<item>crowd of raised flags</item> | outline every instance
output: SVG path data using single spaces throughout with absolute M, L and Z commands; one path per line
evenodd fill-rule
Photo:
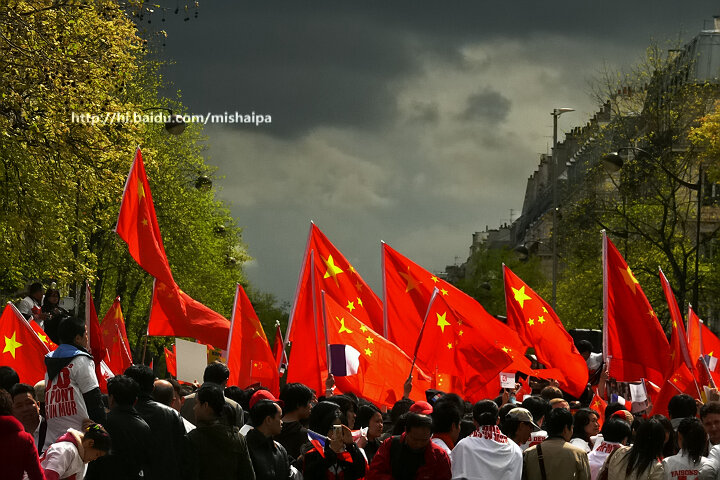
M 558 382 L 563 391 L 579 399 L 588 385 L 588 368 L 554 310 L 506 266 L 502 266 L 506 294 L 507 324 L 488 314 L 476 300 L 382 243 L 383 299 L 376 295 L 346 258 L 312 222 L 285 338 L 280 340 L 279 326 L 273 349 L 244 290 L 238 284 L 231 321 L 188 296 L 176 283 L 166 256 L 141 153 L 138 148 L 127 180 L 116 229 L 135 261 L 154 278 L 153 296 L 147 335 L 186 337 L 225 350 L 231 385 L 245 386 L 259 382 L 277 393 L 282 369 L 287 365 L 287 382 L 301 382 L 317 392 L 325 391 L 328 375 L 333 374 L 337 390 L 354 393 L 379 405 L 391 406 L 402 397 L 405 381 L 412 376 L 411 399 L 424 399 L 427 388 L 458 394 L 471 402 L 497 396 L 501 389 L 499 374 L 516 372 Z M 720 342 L 689 308 L 687 330 L 667 279 L 660 270 L 660 277 L 669 306 L 672 328 L 670 342 L 629 266 L 609 239 L 603 233 L 603 264 L 604 304 L 603 353 L 610 377 L 622 382 L 643 382 L 647 397 L 655 404 L 681 391 L 700 399 L 706 386 L 715 387 L 715 353 Z M 5 340 L 0 364 L 12 366 L 29 382 L 44 378 L 43 356 L 54 347 L 34 322 L 28 322 L 8 303 L 0 321 L 0 339 Z M 86 321 L 99 380 L 124 371 L 133 361 L 118 297 L 100 324 L 87 285 Z M 168 373 L 176 373 L 174 350 L 165 349 Z M 524 355 L 529 347 L 533 349 L 541 368 Z M 289 362 L 283 357 L 290 344 Z

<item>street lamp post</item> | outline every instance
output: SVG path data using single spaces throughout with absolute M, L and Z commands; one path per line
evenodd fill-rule
M 557 175 L 558 171 L 557 146 L 557 131 L 558 117 L 564 113 L 574 111 L 572 108 L 556 108 L 550 113 L 553 117 L 553 146 L 551 162 L 552 198 L 552 300 L 551 305 L 554 310 L 556 308 L 557 278 L 558 262 L 557 259 L 557 224 L 558 198 Z
M 658 166 L 670 177 L 681 185 L 689 189 L 697 192 L 696 230 L 695 259 L 695 279 L 693 289 L 693 294 L 692 305 L 696 308 L 698 307 L 699 293 L 699 264 L 700 242 L 701 219 L 702 197 L 703 172 L 702 163 L 699 163 L 698 170 L 698 179 L 697 183 L 690 183 L 680 178 L 668 169 L 660 161 L 653 162 Z M 635 147 L 620 147 L 617 152 L 612 152 L 603 156 L 602 158 L 605 168 L 610 172 L 618 172 L 623 166 L 625 161 L 619 153 L 621 151 L 630 151 L 640 153 L 651 159 L 655 158 L 649 152 L 641 148 Z

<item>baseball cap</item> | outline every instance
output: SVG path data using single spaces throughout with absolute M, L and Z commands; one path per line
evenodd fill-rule
M 542 429 L 534 423 L 532 414 L 528 409 L 517 407 L 510 410 L 507 414 L 505 418 L 508 418 L 520 421 L 521 422 L 526 422 L 531 424 L 533 428 L 533 431 L 538 431 Z
M 429 415 L 433 413 L 433 408 L 428 402 L 424 401 L 417 401 L 411 405 L 409 410 L 412 412 L 425 415 Z
M 269 400 L 278 404 L 281 408 L 284 406 L 284 402 L 274 397 L 272 393 L 266 390 L 261 389 L 255 392 L 250 399 L 249 404 L 251 410 L 257 402 L 261 400 Z

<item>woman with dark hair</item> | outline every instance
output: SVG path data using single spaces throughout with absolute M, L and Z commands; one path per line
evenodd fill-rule
M 347 426 L 340 423 L 341 409 L 337 404 L 327 401 L 321 401 L 312 409 L 309 419 L 309 435 L 317 437 L 310 442 L 304 445 L 302 459 L 303 477 L 308 480 L 325 480 L 329 478 L 341 478 L 345 480 L 356 480 L 365 477 L 367 464 L 360 450 L 353 441 L 351 431 Z
M 665 458 L 663 462 L 666 478 L 697 478 L 702 464 L 707 461 L 706 457 L 702 456 L 707 440 L 707 436 L 700 420 L 695 417 L 688 417 L 682 419 L 678 427 L 677 433 L 680 450 L 678 454 Z
M 656 419 L 638 420 L 637 429 L 633 445 L 622 447 L 612 453 L 599 473 L 599 478 L 606 468 L 608 472 L 608 480 L 663 480 L 665 476 L 665 470 L 662 461 L 662 453 L 665 437 L 665 430 L 661 422 Z
M 55 315 L 61 313 L 66 313 L 66 311 L 59 306 L 60 296 L 59 290 L 54 288 L 48 288 L 45 293 L 42 304 L 42 312 L 47 314 L 50 316 Z
M 359 446 L 363 449 L 369 465 L 381 444 L 381 438 L 383 431 L 383 419 L 381 411 L 374 404 L 365 404 L 360 406 L 356 420 L 356 429 L 362 429 L 367 428 L 366 434 L 358 442 Z M 366 445 L 360 445 L 361 441 Z
M 355 422 L 357 416 L 358 406 L 357 402 L 351 397 L 347 395 L 334 395 L 326 398 L 326 401 L 337 404 L 341 410 L 340 422 L 351 430 L 356 429 Z
M 591 437 L 597 436 L 600 431 L 599 420 L 599 414 L 591 409 L 584 408 L 577 411 L 574 416 L 573 433 L 570 443 L 582 449 L 587 453 L 591 452 L 592 446 Z
M 82 432 L 69 428 L 66 433 L 58 438 L 56 442 L 52 443 L 40 459 L 41 464 L 47 480 L 53 480 L 73 478 L 77 475 L 82 476 L 85 470 L 85 464 L 107 454 L 110 449 L 111 443 L 109 434 L 102 426 L 88 420 L 83 424 Z
M 678 450 L 676 440 L 676 435 L 672 423 L 668 418 L 663 415 L 654 415 L 652 418 L 656 419 L 662 424 L 665 429 L 665 438 L 662 455 L 664 457 L 669 457 L 674 455 L 678 453 Z

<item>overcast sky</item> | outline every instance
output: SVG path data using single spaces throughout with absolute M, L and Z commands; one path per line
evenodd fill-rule
M 589 86 L 604 68 L 621 69 L 640 59 L 652 41 L 688 40 L 711 22 L 720 9 L 716 1 L 516 1 L 512 2 L 466 1 L 404 2 L 270 1 L 257 2 L 201 2 L 197 19 L 171 14 L 160 24 L 169 34 L 159 56 L 174 63 L 164 69 L 165 80 L 181 91 L 188 113 L 254 112 L 272 116 L 272 124 L 258 127 L 207 125 L 207 163 L 219 167 L 220 197 L 229 204 L 254 260 L 244 268 L 252 284 L 291 302 L 311 219 L 330 239 L 380 295 L 380 239 L 433 272 L 466 259 L 473 232 L 500 225 L 519 215 L 527 180 L 552 142 L 552 108 L 574 107 L 576 111 L 559 117 L 562 132 L 586 123 L 598 109 Z

